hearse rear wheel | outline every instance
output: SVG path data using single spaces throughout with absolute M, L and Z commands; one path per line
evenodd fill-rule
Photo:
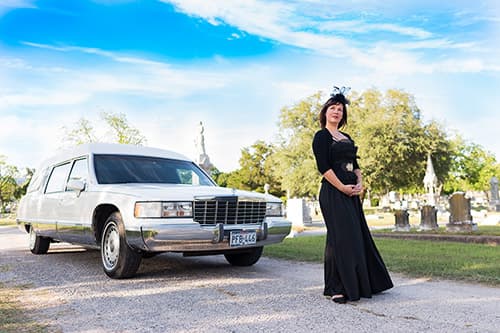
M 29 237 L 29 245 L 30 251 L 34 254 L 45 254 L 47 253 L 50 246 L 50 242 L 51 240 L 50 238 L 37 235 L 35 231 L 33 226 L 30 226 Z

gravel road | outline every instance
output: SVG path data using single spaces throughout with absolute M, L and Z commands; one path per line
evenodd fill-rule
M 0 281 L 12 285 L 28 285 L 20 300 L 23 305 L 39 322 L 49 324 L 52 331 L 61 332 L 310 332 L 500 332 L 500 288 L 425 279 L 414 279 L 392 274 L 395 285 L 393 289 L 369 299 L 343 305 L 333 303 L 322 296 L 323 265 L 262 258 L 254 267 L 238 268 L 230 266 L 222 256 L 185 258 L 176 254 L 165 254 L 143 261 L 136 278 L 125 280 L 108 279 L 101 268 L 99 252 L 67 244 L 52 244 L 48 255 L 34 256 L 27 249 L 27 236 L 14 227 L 0 227 Z

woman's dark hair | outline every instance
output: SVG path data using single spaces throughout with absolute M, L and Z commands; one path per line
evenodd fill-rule
M 339 93 L 334 95 L 327 100 L 322 107 L 320 112 L 319 115 L 319 119 L 321 126 L 321 128 L 325 128 L 326 124 L 326 112 L 328 108 L 332 105 L 338 104 L 342 104 L 343 106 L 343 114 L 338 126 L 339 130 L 342 127 L 347 124 L 347 105 L 349 104 L 349 100 L 342 94 Z

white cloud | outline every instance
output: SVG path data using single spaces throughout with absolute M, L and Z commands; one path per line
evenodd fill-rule
M 42 91 L 38 92 L 31 91 L 31 92 L 20 94 L 0 95 L 1 104 L 0 109 L 8 109 L 12 107 L 41 106 L 66 105 L 78 104 L 83 102 L 88 98 L 88 94 L 74 91 L 57 92 L 49 91 Z
M 0 133 L 0 145 L 2 154 L 8 157 L 9 164 L 15 165 L 20 168 L 27 167 L 38 167 L 39 163 L 50 154 L 53 154 L 56 150 L 60 141 L 59 132 L 52 120 L 47 119 L 43 121 L 36 119 L 29 119 L 15 115 L 2 116 L 0 113 L 0 122 L 2 126 Z
M 28 41 L 22 41 L 21 44 L 37 48 L 50 50 L 54 51 L 65 52 L 73 52 L 91 54 L 100 56 L 108 58 L 117 62 L 135 64 L 139 65 L 158 66 L 165 66 L 165 64 L 160 62 L 153 61 L 146 59 L 138 58 L 127 56 L 122 56 L 115 53 L 96 48 L 75 46 L 59 46 L 46 44 L 36 43 Z
M 226 39 L 231 40 L 241 39 L 243 37 L 239 35 L 241 34 L 233 33 L 230 35 L 231 36 Z
M 26 62 L 21 59 L 17 58 L 5 57 L 1 57 L 0 60 L 0 69 L 4 68 L 5 70 L 6 68 L 13 69 L 22 69 L 27 70 L 32 68 L 26 63 Z
M 233 60 L 218 56 L 203 62 L 178 65 L 90 47 L 41 44 L 26 40 L 23 44 L 48 53 L 66 53 L 73 63 L 82 55 L 91 59 L 90 65 L 63 63 L 55 66 L 44 63 L 42 58 L 10 57 L 4 51 L 0 59 L 0 151 L 18 166 L 34 166 L 31 161 L 45 156 L 60 146 L 61 126 L 70 126 L 83 116 L 98 124 L 100 111 L 122 112 L 148 139 L 148 145 L 175 150 L 195 159 L 194 142 L 197 123 L 201 120 L 205 125 L 207 153 L 218 168 L 226 172 L 237 168 L 241 148 L 252 144 L 258 139 L 270 140 L 277 131 L 277 115 L 281 107 L 292 104 L 319 90 L 328 90 L 332 84 L 351 85 L 357 92 L 374 86 L 381 90 L 401 87 L 418 98 L 425 96 L 421 106 L 426 116 L 453 120 L 452 126 L 465 130 L 468 116 L 446 98 L 454 94 L 446 90 L 446 80 L 436 82 L 435 78 L 445 73 L 481 73 L 487 71 L 500 71 L 498 51 L 494 52 L 480 42 L 457 41 L 423 29 L 395 24 L 375 24 L 364 20 L 336 21 L 331 17 L 321 17 L 332 25 L 317 25 L 313 19 L 299 12 L 307 6 L 293 1 L 285 3 L 256 1 L 174 1 L 177 10 L 216 24 L 228 24 L 240 29 L 228 37 L 235 39 L 251 33 L 276 42 L 303 48 L 308 52 L 257 60 L 259 65 L 243 60 Z M 478 114 L 477 129 L 469 130 L 478 143 L 492 142 L 484 133 L 493 138 L 498 129 L 494 119 L 481 120 Z M 352 32 L 368 35 L 376 30 L 397 34 L 399 43 L 378 40 L 362 43 L 351 37 L 341 37 Z M 435 57 L 431 59 L 424 57 L 427 50 L 434 50 Z M 309 5 L 313 13 L 316 4 L 326 6 L 325 2 L 317 1 Z M 403 43 L 401 36 L 410 38 Z
M 171 1 L 165 0 L 160 1 L 174 4 L 178 10 L 189 15 L 200 17 L 205 19 L 210 23 L 216 25 L 223 22 L 238 27 L 242 30 L 264 36 L 268 34 L 272 36 L 284 34 L 286 31 L 282 28 L 277 23 L 280 18 L 287 18 L 291 16 L 293 11 L 292 7 L 284 3 L 274 2 L 265 2 L 254 0 L 233 1 L 229 2 L 222 0 L 205 1 L 191 0 L 175 0 Z
M 462 72 L 466 71 L 473 72 L 489 70 L 496 70 L 499 66 L 498 60 L 488 60 L 478 55 L 466 54 L 474 51 L 474 42 L 461 42 L 438 38 L 431 32 L 421 28 L 390 23 L 372 23 L 359 20 L 346 21 L 337 19 L 333 14 L 328 16 L 324 13 L 337 13 L 337 17 L 350 6 L 352 12 L 358 7 L 376 8 L 374 0 L 358 1 L 354 4 L 346 5 L 336 5 L 323 1 L 288 2 L 278 1 L 241 0 L 228 2 L 223 0 L 202 1 L 196 0 L 160 0 L 164 2 L 173 4 L 177 10 L 188 15 L 201 18 L 212 24 L 228 24 L 248 33 L 282 43 L 313 51 L 331 57 L 349 58 L 357 65 L 364 66 L 381 74 L 408 73 L 427 73 L 437 71 Z M 369 41 L 355 45 L 352 40 L 342 36 L 355 32 L 369 34 L 375 31 L 383 31 L 403 36 L 407 36 L 417 39 L 409 42 L 389 42 Z M 440 49 L 450 51 L 438 59 L 425 57 L 415 53 L 425 49 Z M 415 5 L 397 3 L 391 3 L 394 8 L 405 8 L 410 13 Z M 449 11 L 454 6 L 443 4 L 433 5 Z M 396 64 L 395 68 L 383 64 L 389 61 Z M 464 53 L 457 57 L 457 50 Z M 392 8 L 389 3 L 384 8 Z M 317 23 L 320 16 L 321 22 Z
M 13 108 L 17 106 L 72 105 L 87 101 L 97 94 L 108 93 L 126 93 L 149 96 L 153 95 L 157 98 L 177 98 L 215 89 L 226 86 L 231 79 L 231 75 L 222 75 L 215 69 L 175 67 L 167 63 L 158 62 L 140 58 L 123 55 L 92 48 L 70 47 L 60 47 L 31 43 L 24 44 L 59 52 L 69 52 L 90 53 L 96 56 L 113 60 L 109 67 L 100 68 L 66 65 L 66 67 L 39 66 L 26 60 L 12 57 L 4 57 L 0 59 L 0 72 L 4 73 L 0 79 L 0 110 Z
M 148 145 L 175 150 L 195 159 L 193 127 L 201 120 L 206 124 L 206 140 L 207 152 L 216 166 L 221 170 L 229 171 L 237 168 L 241 148 L 252 144 L 259 139 L 271 138 L 274 134 L 278 107 L 268 110 L 265 106 L 276 97 L 269 76 L 274 77 L 272 67 L 264 65 L 243 65 L 215 59 L 210 66 L 199 65 L 185 68 L 91 48 L 93 58 L 92 67 L 63 65 L 56 71 L 50 66 L 40 66 L 28 59 L 4 58 L 4 64 L 17 64 L 0 67 L 7 74 L 0 79 L 0 124 L 9 127 L 9 131 L 0 131 L 0 151 L 17 165 L 34 167 L 39 161 L 60 147 L 64 126 L 71 128 L 79 118 L 85 117 L 94 124 L 102 123 L 98 115 L 103 111 L 124 113 L 131 124 L 138 128 L 148 139 Z M 42 48 L 55 52 L 70 52 L 64 48 L 47 45 Z M 102 58 L 114 59 L 108 66 L 101 63 Z M 72 48 L 71 52 L 85 53 L 86 48 Z M 115 59 L 132 59 L 132 61 L 119 61 Z
M 10 11 L 15 9 L 22 8 L 37 8 L 34 4 L 35 0 L 3 0 L 0 4 L 0 17 Z
M 317 30 L 324 32 L 351 32 L 367 34 L 376 31 L 380 31 L 393 32 L 403 36 L 408 36 L 418 38 L 420 39 L 429 38 L 434 35 L 430 32 L 419 28 L 399 26 L 399 25 L 384 23 L 386 24 L 373 24 L 358 20 L 352 20 L 350 21 L 333 21 L 323 22 L 316 24 Z

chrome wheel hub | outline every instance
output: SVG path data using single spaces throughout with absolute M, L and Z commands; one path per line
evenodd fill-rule
M 30 227 L 29 238 L 29 246 L 30 250 L 33 250 L 35 248 L 36 238 L 36 234 L 33 228 L 34 227 Z
M 104 266 L 108 270 L 112 270 L 116 265 L 119 257 L 120 245 L 120 238 L 118 230 L 117 225 L 113 223 L 109 223 L 107 227 L 104 234 L 102 246 L 102 258 Z

